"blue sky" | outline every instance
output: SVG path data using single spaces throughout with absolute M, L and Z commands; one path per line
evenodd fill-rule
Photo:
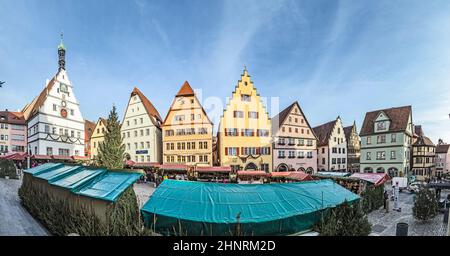
M 41 91 L 46 80 L 57 71 L 57 47 L 60 34 L 63 30 L 67 53 L 66 66 L 85 119 L 95 120 L 100 116 L 106 116 L 113 103 L 117 106 L 122 117 L 131 90 L 136 86 L 152 101 L 164 118 L 175 94 L 184 81 L 188 80 L 193 88 L 202 88 L 203 98 L 216 97 L 223 100 L 230 97 L 245 64 L 262 97 L 280 97 L 280 109 L 298 99 L 311 124 L 315 126 L 340 116 L 347 126 L 355 120 L 360 129 L 365 112 L 382 108 L 413 105 L 413 120 L 415 124 L 422 124 L 425 132 L 435 143 L 439 137 L 450 143 L 450 1 L 330 1 L 311 0 L 249 1 L 236 0 L 218 1 L 191 0 L 155 1 L 120 1 L 108 0 L 86 1 L 14 1 L 0 0 L 0 79 L 8 82 L 0 91 L 0 109 L 16 110 L 21 108 Z M 218 120 L 213 117 L 214 124 L 218 125 Z

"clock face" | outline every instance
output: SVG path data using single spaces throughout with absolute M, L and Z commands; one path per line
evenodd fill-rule
M 60 91 L 63 92 L 68 92 L 68 90 L 67 85 L 66 85 L 62 83 L 60 85 Z
M 60 113 L 63 118 L 66 118 L 67 116 L 67 110 L 65 109 L 61 109 L 61 112 Z

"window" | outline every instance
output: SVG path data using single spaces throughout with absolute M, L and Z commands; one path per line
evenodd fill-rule
M 45 125 L 45 133 L 50 133 L 50 126 L 49 125 Z
M 249 118 L 257 119 L 258 117 L 258 112 L 253 111 L 249 111 L 248 114 Z
M 238 129 L 236 128 L 227 128 L 229 129 L 225 129 L 225 136 L 238 136 Z
M 342 153 L 345 154 L 345 148 L 342 148 Z
M 49 155 L 53 155 L 53 148 L 51 147 L 47 147 L 46 150 L 46 155 L 51 156 Z
M 140 123 L 143 124 L 143 118 L 140 118 Z
M 313 140 L 307 140 L 307 146 L 313 146 Z
M 288 145 L 295 145 L 295 139 L 293 138 L 289 138 L 288 141 Z
M 260 148 L 260 154 L 263 155 L 270 155 L 270 147 L 264 147 Z
M 391 134 L 391 141 L 392 143 L 396 142 L 396 134 Z
M 174 131 L 172 130 L 166 130 L 165 133 L 166 136 L 173 136 L 174 135 Z M 148 129 L 147 129 L 148 131 L 150 130 Z
M 332 164 L 336 164 L 336 158 L 332 158 Z
M 247 137 L 255 136 L 254 135 L 254 130 L 252 129 L 243 129 L 242 132 L 242 136 Z
M 185 116 L 183 115 L 175 115 L 175 121 L 181 122 L 185 120 Z
M 134 119 L 134 124 L 137 125 L 137 119 Z
M 81 132 L 79 130 L 77 133 L 77 138 L 81 138 Z
M 140 136 L 144 136 L 144 130 L 142 128 L 140 131 Z
M 337 153 L 337 148 L 335 147 L 332 148 L 332 153 Z
M 269 130 L 263 129 L 258 129 L 257 132 L 257 136 L 262 137 L 268 137 L 269 135 Z
M 74 115 L 74 110 L 72 109 L 70 109 L 70 115 L 74 116 L 72 115 Z
M 241 96 L 241 100 L 246 102 L 250 102 L 251 100 L 251 96 L 250 95 L 242 94 Z
M 130 132 L 128 130 L 127 135 L 127 137 L 130 138 Z
M 345 164 L 346 162 L 346 158 L 342 158 L 342 164 Z
M 134 132 L 134 137 L 137 137 L 138 135 L 138 133 L 136 129 Z
M 377 125 L 377 130 L 386 130 L 386 122 L 378 122 Z
M 198 134 L 207 134 L 207 128 L 199 128 L 198 130 Z
M 136 141 L 134 144 L 136 151 L 138 148 L 138 143 Z
M 236 118 L 243 118 L 244 116 L 244 115 L 243 111 L 234 111 L 233 113 L 233 117 Z
M 57 107 L 56 104 L 53 104 L 53 111 L 57 111 Z
M 128 127 L 130 124 L 128 120 L 126 122 Z
M 339 154 L 341 154 L 341 148 L 338 149 Z
M 285 145 L 285 138 L 281 137 L 279 138 L 278 139 L 278 145 Z
M 371 144 L 371 137 L 367 137 L 366 140 L 366 144 L 369 145 Z
M 130 150 L 131 148 L 130 147 L 130 143 L 127 143 L 127 149 Z M 95 142 L 94 141 L 94 143 L 95 143 Z
M 256 153 L 256 148 L 254 147 L 244 147 L 243 150 L 243 154 L 246 155 L 255 155 Z
M 61 149 L 60 147 L 59 151 L 59 155 L 62 156 L 69 156 L 69 149 Z
M 148 140 L 146 143 L 146 148 L 149 149 L 150 147 L 150 142 Z
M 326 153 L 325 152 L 325 148 L 323 146 L 322 150 L 322 154 Z
M 279 151 L 278 152 L 278 158 L 285 158 L 285 151 L 281 150 Z
M 377 144 L 381 144 L 386 143 L 386 135 L 378 135 L 377 138 Z
M 72 138 L 75 137 L 74 131 L 72 130 L 71 132 L 71 136 Z
M 298 118 L 293 119 L 295 120 L 295 123 L 298 123 Z
M 295 158 L 295 151 L 289 151 L 289 153 L 288 157 L 291 158 Z
M 391 157 L 390 158 L 392 159 L 396 159 L 396 152 L 395 151 L 391 151 Z
M 226 153 L 227 155 L 236 156 L 237 154 L 237 148 L 235 147 L 230 147 L 226 148 Z
M 307 158 L 312 158 L 313 157 L 313 153 L 314 152 L 310 151 L 308 152 L 307 153 Z
M 367 152 L 366 155 L 366 160 L 371 160 L 371 152 Z
M 147 128 L 146 131 L 146 135 L 149 136 L 150 134 L 150 129 Z
M 377 154 L 377 160 L 385 160 L 385 151 L 378 151 Z
M 338 134 L 340 134 L 340 128 L 338 128 L 337 132 L 338 130 Z
M 298 155 L 297 153 L 298 157 L 299 158 L 304 158 L 304 152 L 302 151 L 298 151 Z
M 304 146 L 304 139 L 299 139 L 299 141 L 298 145 L 300 146 Z
M 324 166 L 325 162 L 325 158 L 322 158 L 322 163 Z

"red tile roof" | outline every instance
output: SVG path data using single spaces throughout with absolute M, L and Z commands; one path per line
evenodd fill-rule
M 448 153 L 449 148 L 450 146 L 450 144 L 441 144 L 437 145 L 436 149 L 436 153 Z
M 400 107 L 385 109 L 377 110 L 375 111 L 367 112 L 361 129 L 360 135 L 362 136 L 367 135 L 374 134 L 374 121 L 378 116 L 380 112 L 384 112 L 390 120 L 391 123 L 389 127 L 389 132 L 407 131 L 408 121 L 412 113 L 412 106 L 404 106 Z
M 162 119 L 159 113 L 153 105 L 141 91 L 136 87 L 132 90 L 131 97 L 135 95 L 138 95 L 142 102 L 148 114 L 160 122 L 154 122 L 153 118 L 152 120 L 153 121 L 155 126 L 160 127 L 160 123 L 162 123 Z
M 334 126 L 335 127 L 337 120 L 337 119 L 321 125 L 313 128 L 314 132 L 316 135 L 318 139 L 318 146 L 323 146 L 328 145 L 329 139 L 333 130 Z
M 176 95 L 176 97 L 183 96 L 190 96 L 194 95 L 194 91 L 193 90 L 188 82 L 189 81 L 185 81 L 184 83 Z
M 0 123 L 4 123 L 21 125 L 25 125 L 26 123 L 24 116 L 21 112 L 4 111 L 0 111 Z
M 272 127 L 275 129 L 272 129 L 274 135 L 279 129 L 280 129 L 291 112 L 293 107 L 297 106 L 306 123 L 311 130 L 314 136 L 317 138 L 317 136 L 312 128 L 309 123 L 303 111 L 298 102 L 297 100 L 283 110 L 278 114 L 272 118 Z M 275 125 L 279 124 L 278 125 L 278 126 Z

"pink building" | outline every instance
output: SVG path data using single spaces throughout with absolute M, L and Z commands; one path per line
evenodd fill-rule
M 311 174 L 317 172 L 317 138 L 307 120 L 297 101 L 296 101 L 282 111 L 272 119 L 273 149 L 273 167 L 274 171 L 303 171 Z
M 27 144 L 27 132 L 25 120 L 23 114 L 20 112 L 12 112 L 7 110 L 5 111 L 0 111 L 0 155 L 8 155 L 14 153 L 25 153 Z
M 434 176 L 441 177 L 442 175 L 450 172 L 450 151 L 449 149 L 450 145 L 448 144 L 444 144 L 441 142 L 437 144 L 436 151 L 436 172 Z

